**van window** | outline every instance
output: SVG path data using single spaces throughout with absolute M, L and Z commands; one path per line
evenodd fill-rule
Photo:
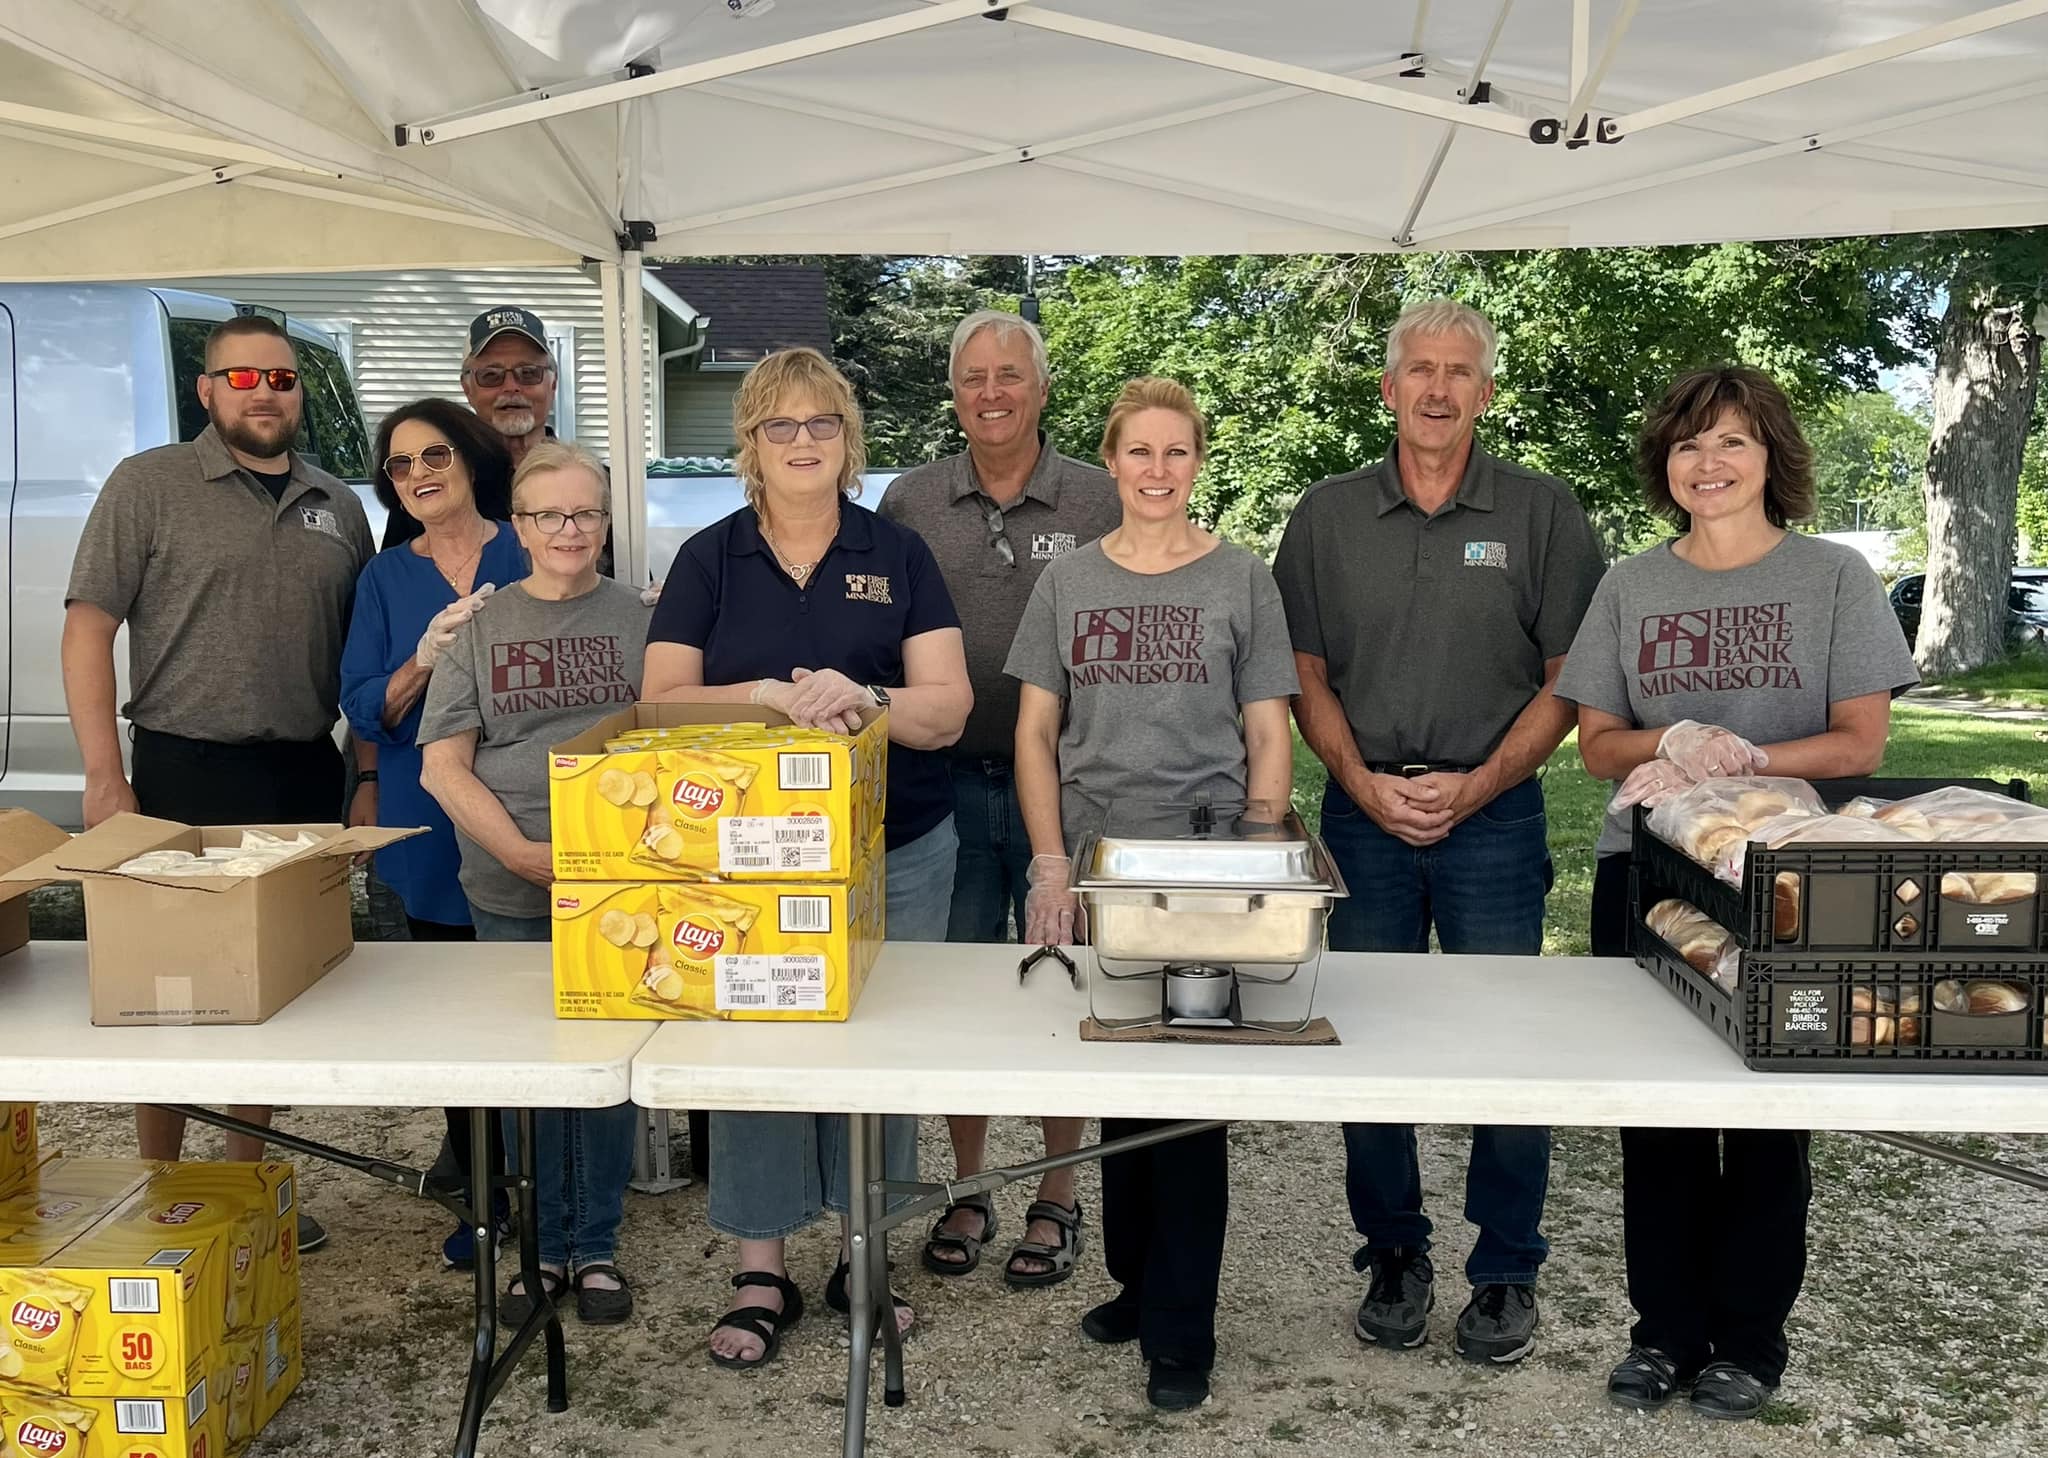
M 292 448 L 313 458 L 323 469 L 344 480 L 368 480 L 369 441 L 344 365 L 334 351 L 299 340 L 294 342 L 300 365 L 304 408 L 302 429 Z M 214 326 L 213 321 L 173 318 L 169 327 L 180 440 L 191 441 L 210 423 L 206 411 L 197 398 L 195 382 L 204 370 L 204 342 Z

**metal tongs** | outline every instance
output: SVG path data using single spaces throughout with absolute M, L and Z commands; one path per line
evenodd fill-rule
M 1040 961 L 1049 957 L 1055 959 L 1065 968 L 1072 986 L 1078 990 L 1080 984 L 1077 965 L 1059 946 L 1046 944 L 1026 955 L 1018 964 L 1018 974 L 1020 986 L 1024 984 L 1029 973 Z

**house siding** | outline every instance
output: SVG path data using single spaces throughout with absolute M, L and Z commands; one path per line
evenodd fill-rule
M 516 302 L 538 314 L 551 332 L 573 330 L 573 358 L 559 361 L 563 381 L 574 383 L 574 439 L 601 457 L 609 457 L 609 421 L 598 283 L 575 268 L 421 271 L 180 279 L 175 286 L 275 308 L 312 323 L 346 322 L 352 372 L 370 430 L 395 407 L 429 394 L 461 399 L 460 369 L 471 319 L 493 305 Z M 643 300 L 643 332 L 652 358 L 654 304 Z M 651 416 L 655 398 L 650 379 L 646 397 Z
M 732 399 L 745 372 L 737 371 L 703 371 L 686 368 L 681 360 L 669 362 L 664 397 L 664 454 L 671 456 L 705 455 L 730 457 L 733 453 Z

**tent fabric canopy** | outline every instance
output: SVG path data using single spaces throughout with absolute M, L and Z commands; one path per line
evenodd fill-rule
M 597 261 L 615 319 L 614 411 L 635 409 L 641 370 L 627 368 L 642 248 L 668 256 L 769 252 L 1202 253 L 1635 245 L 2048 224 L 2048 0 L 1719 0 L 1713 5 L 1610 0 L 1289 0 L 668 0 L 260 0 L 231 8 L 143 0 L 36 0 L 0 14 L 0 278 L 40 280 Z M 623 489 L 637 492 L 637 433 L 618 414 L 613 439 L 629 442 Z M 621 535 L 639 526 L 629 498 Z

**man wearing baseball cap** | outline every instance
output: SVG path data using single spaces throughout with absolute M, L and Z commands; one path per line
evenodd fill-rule
M 532 446 L 554 434 L 545 424 L 554 407 L 558 368 L 547 346 L 545 327 L 537 315 L 517 305 L 501 305 L 479 314 L 471 323 L 462 375 L 462 389 L 472 409 L 498 432 L 509 449 L 515 470 Z

